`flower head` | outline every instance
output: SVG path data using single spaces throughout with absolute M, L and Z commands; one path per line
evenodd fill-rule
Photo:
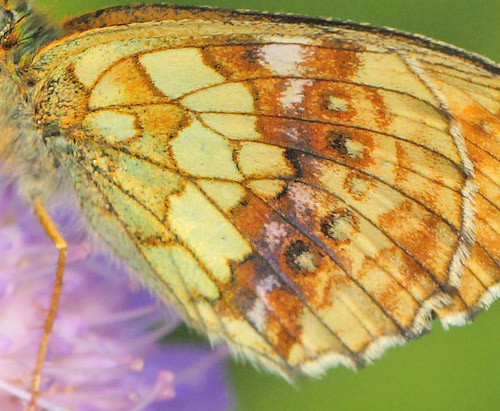
M 148 293 L 132 282 L 123 267 L 118 267 L 102 255 L 94 254 L 84 236 L 75 228 L 71 217 L 61 209 L 54 214 L 63 214 L 59 222 L 65 229 L 65 234 L 69 239 L 68 260 L 60 304 L 43 373 L 43 383 L 40 404 L 51 410 L 77 409 L 82 410 L 153 410 L 158 409 L 193 410 L 220 410 L 229 408 L 230 398 L 220 360 L 226 355 L 222 347 L 213 351 L 206 347 L 191 345 L 161 345 L 154 343 L 177 326 L 180 320 L 173 310 L 160 304 Z M 0 401 L 3 410 L 19 410 L 30 396 L 29 389 L 45 317 L 49 305 L 58 253 L 28 208 L 20 202 L 12 188 L 0 190 Z

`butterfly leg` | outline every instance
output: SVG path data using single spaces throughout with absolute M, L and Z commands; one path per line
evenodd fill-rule
M 35 213 L 40 223 L 48 236 L 53 242 L 59 251 L 59 255 L 56 276 L 51 299 L 50 307 L 45 320 L 44 326 L 44 330 L 38 351 L 36 367 L 34 371 L 31 390 L 31 399 L 28 408 L 29 411 L 34 411 L 36 408 L 36 403 L 40 393 L 42 370 L 48 346 L 50 336 L 57 311 L 61 290 L 66 260 L 67 248 L 67 243 L 57 230 L 52 220 L 45 209 L 40 199 L 36 199 L 34 204 L 35 208 Z

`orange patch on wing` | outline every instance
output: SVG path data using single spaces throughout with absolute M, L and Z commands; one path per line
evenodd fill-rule
M 129 58 L 114 65 L 99 78 L 89 97 L 89 105 L 91 109 L 104 108 L 111 106 L 126 106 L 142 104 L 153 104 L 168 100 L 164 96 L 153 88 L 143 70 L 140 68 L 136 58 Z
M 259 57 L 260 46 L 238 45 L 229 45 L 225 46 L 209 46 L 202 49 L 202 55 L 207 62 L 223 75 L 230 80 L 241 80 L 259 77 L 267 77 L 271 75 L 271 72 L 261 64 Z

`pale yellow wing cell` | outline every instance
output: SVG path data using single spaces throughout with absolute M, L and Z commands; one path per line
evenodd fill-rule
M 137 131 L 135 125 L 135 117 L 132 115 L 109 110 L 104 110 L 88 114 L 82 124 L 82 128 L 92 134 L 96 134 L 102 136 L 107 143 L 114 144 L 118 142 L 125 142 L 136 137 Z
M 224 84 L 207 88 L 193 93 L 183 98 L 180 104 L 191 110 L 198 112 L 244 113 L 252 113 L 254 110 L 254 99 L 249 88 L 246 84 L 238 83 L 224 83 Z
M 144 67 L 154 85 L 165 95 L 169 98 L 174 99 L 196 90 L 224 82 L 225 78 L 214 69 L 204 63 L 199 48 L 179 48 L 181 49 L 168 50 L 144 54 L 139 57 L 139 61 Z
M 263 138 L 256 128 L 258 117 L 249 115 L 214 113 L 206 113 L 200 115 L 200 118 L 205 125 L 227 138 L 234 140 L 258 140 Z
M 218 281 L 226 282 L 231 279 L 230 261 L 243 261 L 252 251 L 250 245 L 233 226 L 228 223 L 202 193 L 193 185 L 188 183 L 184 192 L 178 195 L 174 195 L 170 202 L 168 221 L 172 231 L 176 233 L 194 252 Z
M 217 181 L 206 179 L 208 180 L 198 180 L 198 185 L 205 194 L 220 208 L 224 211 L 228 211 L 237 206 L 243 199 L 246 193 L 245 188 L 241 185 L 236 183 L 224 181 Z
M 238 166 L 244 176 L 248 178 L 275 178 L 280 176 L 285 177 L 290 177 L 294 175 L 295 171 L 293 165 L 286 157 L 286 149 L 267 144 L 252 142 L 248 142 L 240 145 L 238 152 Z
M 233 151 L 231 146 L 226 139 L 203 126 L 198 120 L 194 119 L 190 125 L 179 132 L 178 136 L 170 142 L 172 152 L 178 168 L 187 174 L 207 178 L 212 178 L 225 179 L 237 181 L 241 180 L 242 176 L 233 160 Z

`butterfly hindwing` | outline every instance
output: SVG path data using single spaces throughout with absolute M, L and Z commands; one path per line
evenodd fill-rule
M 214 340 L 225 339 L 235 350 L 288 376 L 300 373 L 317 374 L 336 362 L 354 367 L 376 358 L 387 346 L 401 343 L 423 332 L 433 309 L 446 323 L 458 323 L 494 298 L 499 276 L 497 239 L 498 191 L 498 78 L 485 62 L 474 56 L 467 60 L 454 50 L 422 39 L 341 23 L 299 25 L 268 16 L 257 22 L 255 15 L 178 9 L 153 5 L 148 18 L 142 14 L 135 25 L 125 25 L 134 13 L 114 9 L 113 19 L 105 12 L 84 32 L 85 18 L 67 24 L 74 33 L 39 52 L 31 74 L 38 77 L 33 98 L 41 128 L 58 129 L 68 145 L 61 161 L 71 162 L 74 178 L 88 188 L 80 193 L 82 205 L 96 231 L 142 275 L 147 284 L 178 306 L 190 323 Z M 177 20 L 188 12 L 192 20 Z

